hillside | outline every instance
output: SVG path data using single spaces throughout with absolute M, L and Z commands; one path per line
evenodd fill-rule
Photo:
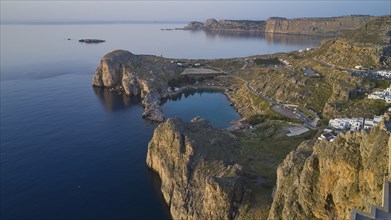
M 333 39 L 322 42 L 316 49 L 308 53 L 308 57 L 312 58 L 331 65 L 343 68 L 353 69 L 357 65 L 373 68 L 391 68 L 391 47 L 390 43 L 391 31 L 391 17 L 387 16 L 379 17 L 369 22 L 364 26 L 354 31 L 349 31 Z

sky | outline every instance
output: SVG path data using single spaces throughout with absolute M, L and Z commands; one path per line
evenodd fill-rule
M 0 0 L 0 18 L 2 22 L 11 21 L 42 21 L 46 22 L 55 21 L 195 21 L 203 21 L 208 18 L 225 19 L 238 19 L 263 20 L 272 16 L 276 16 L 289 18 L 308 17 L 325 17 L 357 14 L 374 15 L 391 15 L 391 0 L 339 0 L 335 1 L 331 0 L 325 0 L 321 1 L 311 0 L 298 1 L 292 0 L 278 0 L 270 1 L 266 0 L 240 1 L 188 1 L 184 0 L 180 1 L 166 1 L 162 0 L 158 1 L 138 1 L 124 0 L 118 1 L 90 0 L 84 1 L 70 0 L 66 1 L 48 0 L 43 1 L 29 0 Z

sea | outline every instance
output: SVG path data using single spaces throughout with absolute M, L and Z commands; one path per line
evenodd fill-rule
M 136 54 L 150 54 L 173 58 L 228 58 L 280 52 L 286 52 L 316 46 L 321 39 L 315 37 L 291 35 L 274 35 L 235 33 L 215 33 L 200 31 L 166 30 L 185 26 L 185 23 L 131 22 L 127 23 L 104 23 L 84 24 L 80 23 L 40 24 L 1 24 L 0 121 L 0 219 L 144 219 L 170 219 L 170 214 L 160 192 L 160 182 L 158 176 L 147 167 L 145 162 L 148 143 L 157 125 L 141 118 L 143 110 L 138 99 L 112 93 L 104 89 L 91 87 L 91 81 L 100 60 L 106 53 L 118 49 L 124 49 Z M 162 107 L 164 114 L 169 117 L 178 117 L 185 121 L 197 116 L 209 119 L 213 127 L 222 128 L 229 127 L 232 120 L 239 119 L 238 115 L 221 92 L 206 90 L 188 91 L 179 97 L 165 102 Z M 106 42 L 98 44 L 84 44 L 77 41 L 84 38 L 104 39 Z

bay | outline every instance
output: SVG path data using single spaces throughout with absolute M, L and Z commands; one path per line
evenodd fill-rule
M 319 40 L 313 37 L 230 33 L 219 34 L 200 31 L 163 31 L 159 29 L 181 27 L 186 24 L 117 24 L 1 25 L 0 106 L 0 138 L 1 142 L 0 155 L 0 219 L 165 219 L 170 217 L 159 190 L 159 181 L 155 174 L 148 169 L 145 163 L 148 142 L 156 125 L 142 119 L 141 115 L 143 110 L 137 99 L 111 93 L 103 89 L 92 88 L 91 79 L 102 56 L 115 49 L 124 49 L 136 54 L 151 54 L 168 57 L 189 58 L 214 58 L 235 57 L 278 52 L 283 52 L 315 46 Z M 210 91 L 199 91 L 185 94 L 180 99 L 167 101 L 162 107 L 165 114 L 170 117 L 180 117 L 184 120 L 189 120 L 193 117 L 200 116 L 208 118 L 213 126 L 221 128 L 229 126 L 230 121 L 239 118 L 223 94 Z M 96 44 L 82 44 L 77 41 L 82 38 L 105 39 L 106 43 Z

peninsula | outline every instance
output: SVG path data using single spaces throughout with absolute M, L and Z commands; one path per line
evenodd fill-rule
M 292 52 L 226 59 L 173 59 L 148 55 L 136 55 L 120 49 L 104 55 L 92 81 L 93 86 L 104 87 L 114 92 L 140 97 L 144 108 L 143 117 L 159 123 L 149 144 L 146 161 L 147 165 L 160 176 L 162 192 L 173 219 L 348 219 L 353 210 L 370 212 L 371 205 L 389 216 L 389 210 L 382 208 L 383 187 L 391 180 L 390 153 L 391 147 L 389 106 L 385 100 L 368 99 L 365 95 L 377 90 L 384 90 L 390 86 L 390 80 L 371 77 L 378 71 L 384 72 L 391 69 L 390 37 L 391 17 L 348 16 L 356 22 L 368 19 L 366 23 L 337 37 L 323 41 L 317 48 Z M 205 88 L 219 89 L 224 92 L 241 117 L 232 129 L 215 129 L 204 119 L 196 118 L 187 123 L 177 119 L 165 118 L 160 106 L 162 100 L 176 95 L 188 88 L 200 89 Z M 374 118 L 370 127 L 360 126 L 355 130 L 350 127 L 333 132 L 329 127 L 329 119 L 338 118 Z M 251 24 L 254 28 L 262 24 L 256 22 Z M 366 67 L 358 71 L 357 66 Z
M 288 19 L 280 17 L 272 17 L 266 20 L 225 20 L 207 19 L 204 23 L 196 21 L 191 22 L 182 29 L 184 30 L 199 30 L 214 31 L 259 32 L 264 33 L 287 34 L 310 35 L 335 36 L 342 31 L 350 30 L 354 30 L 362 26 L 376 17 L 360 15 L 357 16 L 347 16 L 324 18 L 304 18 Z

